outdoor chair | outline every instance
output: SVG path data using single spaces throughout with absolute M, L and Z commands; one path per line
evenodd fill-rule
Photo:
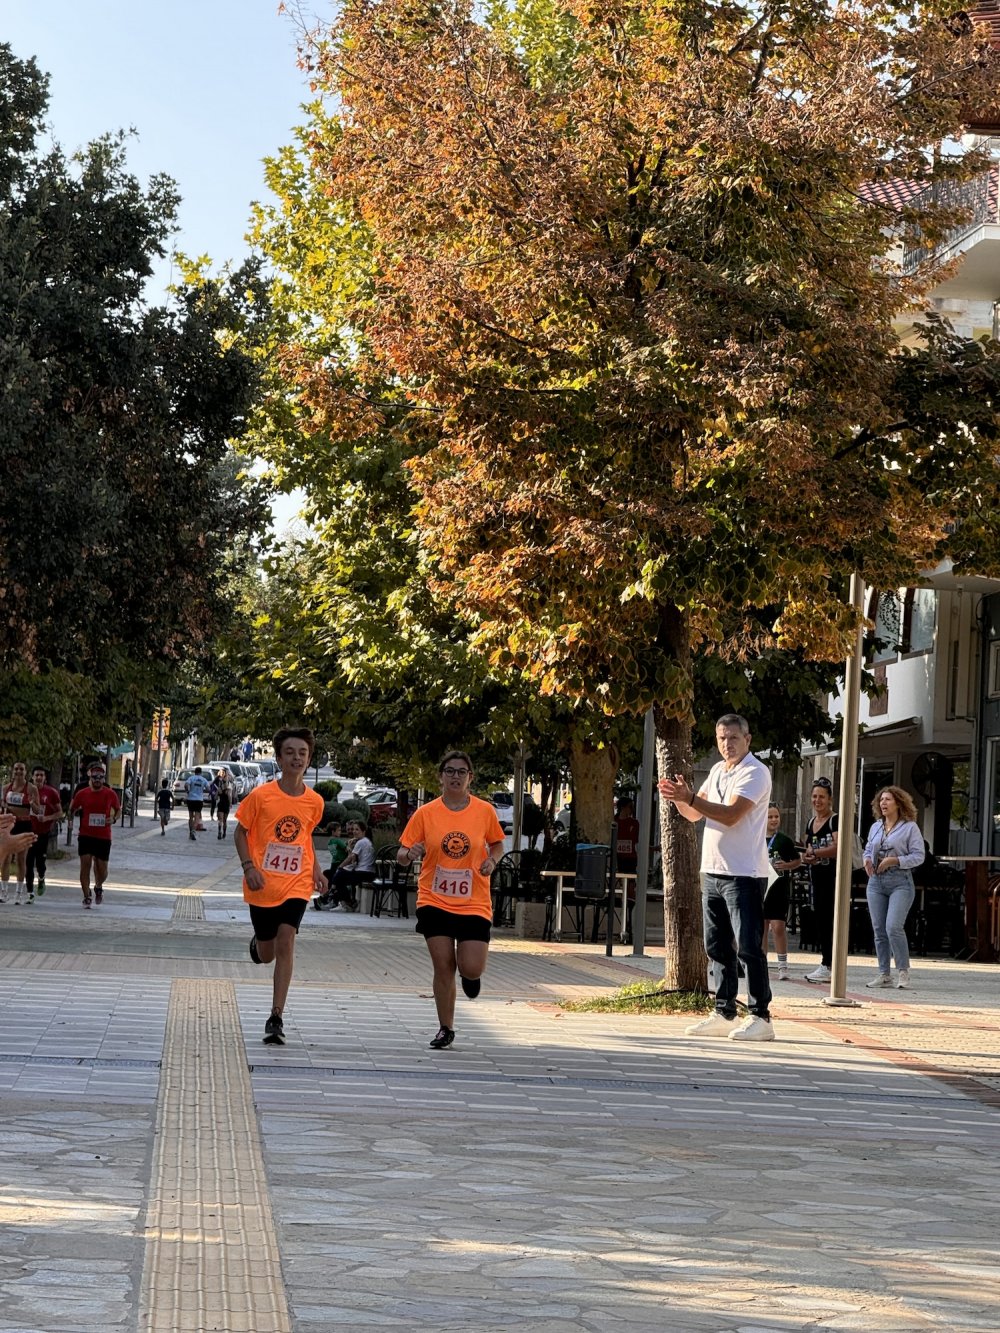
M 401 866 L 396 859 L 399 848 L 399 844 L 378 852 L 375 861 L 375 877 L 371 884 L 372 896 L 369 916 L 380 917 L 384 914 L 408 919 L 408 893 L 412 879 L 412 865 Z

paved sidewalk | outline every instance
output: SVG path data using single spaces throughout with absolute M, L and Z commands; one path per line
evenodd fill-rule
M 794 959 L 795 981 L 776 988 L 776 1043 L 759 1046 L 685 1038 L 682 1019 L 567 1013 L 557 1003 L 662 970 L 662 957 L 605 959 L 602 947 L 496 939 L 481 1000 L 459 1002 L 456 1046 L 436 1053 L 425 1044 L 435 1028 L 424 947 L 407 922 L 308 912 L 281 1049 L 259 1042 L 271 995 L 268 976 L 245 959 L 249 929 L 232 846 L 172 828 L 164 839 L 143 819 L 117 835 L 105 905 L 84 913 L 72 858 L 51 866 L 49 893 L 30 907 L 0 907 L 0 1117 L 0 1333 L 215 1329 L 246 1333 L 378 1329 L 755 1333 L 812 1330 L 995 1330 L 1000 1299 L 1000 968 L 914 959 L 914 991 L 865 992 L 873 961 L 852 959 L 848 981 L 861 1009 L 828 1009 L 802 976 L 814 959 Z

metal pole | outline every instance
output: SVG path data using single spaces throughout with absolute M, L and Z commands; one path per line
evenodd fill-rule
M 864 585 L 859 572 L 851 575 L 850 594 L 857 621 L 854 651 L 845 663 L 843 730 L 841 752 L 841 781 L 838 814 L 838 853 L 836 865 L 834 929 L 832 956 L 833 965 L 829 996 L 823 1000 L 828 1006 L 857 1007 L 858 1001 L 846 999 L 846 977 L 851 899 L 852 857 L 853 836 L 856 808 L 856 777 L 861 680 L 863 665 L 863 605 Z
M 521 851 L 525 781 L 525 746 L 523 740 L 518 746 L 514 761 L 514 801 L 512 815 L 512 850 Z
M 607 921 L 606 944 L 606 956 L 610 958 L 613 954 L 614 923 L 615 915 L 615 899 L 617 884 L 617 854 L 618 826 L 617 821 L 613 821 L 611 825 L 608 865 L 608 887 L 606 917 Z M 623 894 L 623 913 L 627 911 L 627 894 Z
M 655 766 L 655 726 L 653 710 L 650 706 L 645 716 L 639 799 L 639 845 L 637 851 L 636 878 L 636 896 L 632 920 L 632 930 L 633 956 L 642 956 L 644 952 L 646 931 L 646 916 L 652 824 L 653 793 L 656 779 Z

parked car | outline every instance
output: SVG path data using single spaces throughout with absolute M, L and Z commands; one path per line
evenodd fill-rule
M 193 774 L 194 769 L 190 767 L 187 767 L 177 770 L 170 784 L 170 789 L 175 800 L 185 801 L 186 797 L 186 781 L 189 776 Z
M 247 772 L 250 782 L 252 788 L 260 785 L 266 780 L 260 765 L 257 761 L 243 761 L 242 766 Z
M 266 781 L 276 780 L 280 774 L 280 770 L 275 760 L 271 759 L 259 759 L 255 761 L 257 766 L 261 771 L 265 782 Z
M 507 791 L 493 791 L 490 796 L 490 800 L 496 811 L 498 820 L 506 835 L 513 832 L 513 815 L 514 811 L 513 800 L 513 794 Z
M 370 819 L 373 824 L 380 824 L 396 818 L 397 812 L 397 793 L 395 789 L 384 788 L 366 788 L 362 790 L 356 789 L 354 795 L 368 804 L 370 811 Z
M 229 773 L 232 779 L 232 800 L 235 805 L 246 793 L 246 782 L 241 772 L 242 764 L 238 764 L 234 761 L 224 760 L 216 760 L 205 766 L 214 776 L 220 768 Z

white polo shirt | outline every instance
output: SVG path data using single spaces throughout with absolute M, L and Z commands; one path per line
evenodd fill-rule
M 753 807 L 735 826 L 727 827 L 706 817 L 702 848 L 701 871 L 707 873 L 767 878 L 769 868 L 766 833 L 767 814 L 771 791 L 770 770 L 749 752 L 741 761 L 728 770 L 723 760 L 715 764 L 697 794 L 709 802 L 724 805 L 732 804 L 737 796 L 753 801 Z

